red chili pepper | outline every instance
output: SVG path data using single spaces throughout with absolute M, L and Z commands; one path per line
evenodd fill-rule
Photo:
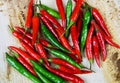
M 43 47 L 41 43 L 37 43 L 39 44 L 36 44 L 36 48 L 41 57 L 42 59 L 43 57 L 43 59 L 48 66 L 49 64 L 47 60 L 47 54 Z
M 99 50 L 100 52 L 99 47 L 98 41 L 96 37 L 97 36 L 93 36 L 92 42 L 94 54 L 93 54 L 95 58 L 97 64 L 100 68 L 100 55 L 98 54 L 100 54 Z
M 72 0 L 76 2 L 79 0 Z
M 22 41 L 20 41 L 21 44 L 28 53 L 37 60 L 40 61 L 41 61 L 41 56 L 36 52 L 32 49 L 25 43 Z
M 74 47 L 75 50 L 77 55 L 78 55 L 78 58 L 80 64 L 82 60 L 82 58 L 80 53 L 80 49 L 78 40 L 76 27 L 77 26 L 73 25 L 70 30 L 72 40 Z
M 35 59 L 27 54 L 26 52 L 18 48 L 13 46 L 9 46 L 8 48 L 14 51 L 24 58 L 32 67 L 32 63 L 31 65 L 30 60 L 34 60 L 35 62 Z
M 76 5 L 74 9 L 70 19 L 71 19 L 71 21 L 75 23 L 79 15 L 80 8 L 84 2 L 84 0 L 78 0 L 76 3 Z
M 37 39 L 37 38 L 39 31 L 40 24 L 40 20 L 38 16 L 33 16 L 32 21 L 32 45 L 34 45 Z
M 60 76 L 66 80 L 70 81 L 74 81 L 74 83 L 84 83 L 84 81 L 80 78 L 74 75 L 63 72 L 56 69 L 54 69 L 47 65 L 44 66 L 51 72 L 59 76 Z
M 82 20 L 83 14 L 82 10 L 80 10 L 79 15 L 78 22 L 77 20 L 77 24 L 76 27 L 77 25 L 77 30 L 78 38 L 79 38 L 82 26 Z
M 25 26 L 26 28 L 30 28 L 32 23 L 33 10 L 33 0 L 30 0 L 28 7 L 27 18 L 26 19 Z
M 47 18 L 41 15 L 40 17 L 43 22 L 54 35 L 58 40 L 58 36 L 55 30 L 53 29 L 55 28 Z
M 110 34 L 104 21 L 101 15 L 97 9 L 95 8 L 92 9 L 92 14 L 97 22 L 99 23 L 97 24 L 101 24 L 100 25 L 107 35 L 108 36 L 111 38 L 111 34 Z
M 86 74 L 91 73 L 91 71 L 83 70 L 78 70 L 80 69 L 76 70 L 78 71 L 70 69 L 62 65 L 56 65 L 55 68 L 60 71 L 65 72 L 69 74 Z
M 64 28 L 60 25 L 56 19 L 49 14 L 49 13 L 42 9 L 41 11 L 40 9 L 40 14 L 41 14 L 47 18 L 50 22 L 56 26 L 57 26 L 57 27 L 61 32 L 65 32 Z
M 72 49 L 72 48 L 69 43 L 68 41 L 64 36 L 63 34 L 62 36 L 62 34 L 57 28 L 55 29 L 59 37 L 59 39 L 61 42 L 61 44 L 73 54 L 75 54 L 75 53 Z
M 42 45 L 48 47 L 53 47 L 49 42 L 43 39 L 41 39 L 39 40 Z
M 27 32 L 25 33 L 25 29 L 23 28 L 21 28 L 17 26 L 15 26 L 15 29 L 21 33 L 21 34 L 26 34 L 24 35 L 30 39 L 32 39 L 32 37 L 31 33 Z
M 96 29 L 96 35 L 101 49 L 102 53 L 102 60 L 105 61 L 107 53 L 106 50 L 105 41 L 102 35 L 98 29 Z
M 92 46 L 93 48 L 92 43 L 92 39 L 94 31 L 94 21 L 92 19 L 90 26 L 90 30 L 89 28 L 88 35 L 86 41 L 86 55 L 90 63 L 91 65 L 93 61 L 93 53 Z
M 35 76 L 37 76 L 37 75 L 34 71 L 30 64 L 21 56 L 18 54 L 14 52 L 14 55 L 21 64 L 29 71 Z
M 34 48 L 29 39 L 25 36 L 22 36 L 24 35 L 16 31 L 12 31 L 12 33 L 17 39 L 18 37 L 18 39 L 23 41 L 27 44 L 33 49 L 34 49 Z
M 57 7 L 61 17 L 62 23 L 62 27 L 64 27 L 65 29 L 66 25 L 66 18 L 64 10 L 64 8 L 62 0 L 56 0 Z
M 112 40 L 109 36 L 108 37 L 97 23 L 95 25 L 96 27 L 101 33 L 105 41 L 109 44 L 117 48 L 120 48 L 120 46 L 114 42 Z

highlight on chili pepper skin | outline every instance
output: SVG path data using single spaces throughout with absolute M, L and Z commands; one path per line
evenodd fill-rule
M 25 18 L 25 24 L 24 26 L 16 25 L 13 23 L 9 27 L 11 33 L 15 38 L 19 40 L 19 42 L 17 42 L 20 46 L 16 45 L 12 45 L 8 46 L 8 50 L 5 54 L 7 63 L 21 74 L 26 77 L 34 83 L 85 83 L 86 81 L 93 80 L 89 78 L 86 77 L 90 74 L 92 78 L 96 80 L 99 80 L 93 77 L 95 76 L 92 77 L 94 71 L 97 75 L 100 69 L 104 64 L 108 57 L 108 45 L 111 45 L 112 47 L 116 47 L 116 49 L 120 49 L 120 45 L 116 44 L 112 38 L 112 36 L 110 32 L 109 33 L 109 28 L 105 22 L 102 15 L 98 9 L 98 8 L 93 7 L 86 2 L 88 1 L 80 0 L 29 0 L 28 4 L 24 10 L 28 11 L 27 12 L 23 12 L 27 14 Z M 13 80 L 16 82 L 17 77 Z M 52 6 L 48 5 L 48 3 L 53 5 Z M 99 72 L 101 76 L 102 73 Z M 19 74 L 17 73 L 16 77 Z M 94 65 L 94 64 L 94 63 L 98 65 Z M 101 80 L 101 78 L 98 79 Z M 102 80 L 104 80 L 103 77 Z M 45 1 L 46 3 L 43 2 Z M 85 64 L 88 63 L 87 65 Z M 94 70 L 97 69 L 99 70 Z

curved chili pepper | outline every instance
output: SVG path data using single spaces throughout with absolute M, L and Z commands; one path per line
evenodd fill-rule
M 53 29 L 55 28 L 47 18 L 41 15 L 40 17 L 43 22 L 54 35 L 58 40 L 58 36 L 55 30 Z
M 39 17 L 36 15 L 35 14 L 32 18 L 32 45 L 34 45 L 37 39 L 38 33 L 39 33 L 40 21 Z
M 60 44 L 60 42 L 58 42 L 58 41 L 52 33 L 47 29 L 45 25 L 44 26 L 42 22 L 41 24 L 41 30 L 42 32 L 49 41 L 50 43 L 63 51 L 67 53 L 71 53 L 69 51 Z
M 6 54 L 6 59 L 9 64 L 13 67 L 20 73 L 23 75 L 28 78 L 35 83 L 42 83 L 42 81 L 38 79 L 38 78 L 33 75 L 26 69 L 14 58 L 7 53 Z
M 64 32 L 65 31 L 63 27 L 59 24 L 57 20 L 49 14 L 49 13 L 42 9 L 41 11 L 40 9 L 40 14 L 41 14 L 47 18 L 50 22 L 56 26 L 57 26 L 58 29 L 62 32 Z
M 32 37 L 31 33 L 27 32 L 25 34 L 25 29 L 23 28 L 21 28 L 17 26 L 15 26 L 15 29 L 19 32 L 24 35 L 24 33 L 26 37 L 30 39 L 32 39 Z
M 68 27 L 66 29 L 66 33 L 68 31 L 71 26 L 75 23 L 79 15 L 80 8 L 82 5 L 84 1 L 85 0 L 78 0 L 72 13 L 70 18 L 70 22 Z
M 25 25 L 26 28 L 30 28 L 32 23 L 33 10 L 33 0 L 30 0 L 28 7 L 27 16 L 26 20 Z
M 37 74 L 39 78 L 44 82 L 42 83 L 52 83 L 52 82 L 42 75 L 38 70 L 34 68 L 34 70 Z
M 81 9 L 80 12 L 78 13 L 80 13 L 76 24 L 78 37 L 79 38 L 82 27 L 82 21 L 83 13 Z
M 105 60 L 107 56 L 106 57 L 107 53 L 106 50 L 105 41 L 102 35 L 98 29 L 96 29 L 96 36 L 98 40 L 102 53 L 102 60 L 105 61 Z
M 66 7 L 66 24 L 67 28 L 70 22 L 70 18 L 72 11 L 72 1 L 70 0 L 68 0 Z M 69 34 L 69 30 L 65 33 L 65 37 L 67 37 L 68 39 Z
M 21 56 L 18 54 L 14 52 L 13 54 L 22 65 L 35 76 L 37 76 L 37 75 L 34 71 L 30 64 Z
M 91 13 L 88 8 L 85 12 L 84 16 L 83 17 L 83 22 L 81 34 L 80 43 L 81 53 L 83 53 L 84 47 L 85 45 L 88 32 L 88 26 L 90 21 L 91 15 Z
M 33 50 L 34 48 L 29 39 L 25 36 L 22 36 L 24 35 L 16 31 L 11 27 L 9 26 L 10 29 L 13 35 L 20 40 L 24 41 L 25 43 L 29 45 Z
M 99 47 L 98 41 L 96 37 L 97 36 L 93 36 L 92 43 L 93 47 L 93 51 L 95 53 L 93 54 L 95 58 L 96 62 L 98 66 L 99 68 L 100 66 L 100 55 L 98 54 L 100 54 L 99 50 L 100 52 Z
M 64 37 L 64 35 L 62 35 L 62 33 L 56 28 L 55 30 L 56 30 L 57 33 L 59 37 L 59 39 L 61 43 L 65 48 L 68 49 L 72 54 L 75 54 L 75 52 L 72 50 L 72 47 L 70 45 L 67 39 Z M 62 35 L 62 36 L 61 36 Z
M 60 19 L 60 16 L 59 12 L 43 4 L 41 4 L 40 7 L 47 11 L 50 15 L 58 19 Z
M 65 79 L 66 80 L 70 81 L 74 81 L 74 83 L 84 83 L 84 81 L 80 78 L 74 75 L 70 74 L 60 71 L 59 71 L 56 69 L 54 69 L 47 65 L 44 66 L 51 72 Z
M 86 55 L 90 63 L 91 65 L 93 61 L 93 55 L 92 46 L 93 48 L 92 43 L 92 39 L 94 31 L 94 23 L 92 19 L 90 26 L 90 30 L 89 28 L 88 35 L 86 41 Z
M 96 8 L 92 8 L 92 14 L 97 22 L 98 22 L 107 35 L 108 36 L 111 38 L 111 34 L 110 34 L 104 21 L 101 15 L 97 9 Z
M 30 62 L 34 65 L 32 66 L 38 70 L 38 72 L 39 72 L 43 75 L 50 80 L 55 83 L 65 83 L 65 80 L 60 77 L 59 77 L 56 75 L 50 72 L 43 67 L 41 66 L 37 63 L 31 60 Z
M 37 43 L 36 46 L 36 48 L 41 57 L 42 59 L 43 57 L 43 59 L 48 66 L 49 64 L 47 60 L 47 54 L 43 47 L 41 43 Z
M 43 39 L 41 39 L 39 40 L 42 45 L 48 47 L 53 47 L 49 42 Z
M 91 73 L 91 71 L 85 70 L 81 70 L 78 68 L 72 65 L 64 60 L 57 58 L 51 58 L 47 60 L 55 64 L 62 65 L 67 68 L 73 71 L 72 72 L 72 73 L 77 74 L 86 74 Z
M 60 71 L 65 72 L 69 74 L 87 74 L 91 73 L 91 71 L 83 70 L 77 69 L 79 70 L 73 70 L 66 67 L 62 65 L 55 65 L 55 68 Z
M 37 60 L 27 54 L 26 52 L 18 48 L 13 46 L 9 46 L 8 48 L 14 51 L 24 58 L 26 61 L 27 62 L 32 66 L 32 63 L 31 65 L 30 60 L 35 60 L 33 61 Z
M 80 65 L 76 62 L 70 57 L 66 54 L 58 50 L 46 48 L 51 54 L 55 56 L 68 62 L 74 66 L 79 67 L 77 68 L 82 69 L 84 67 Z
M 66 25 L 66 18 L 64 8 L 62 0 L 56 0 L 56 3 L 58 10 L 59 11 L 62 22 L 62 27 L 64 27 L 65 29 Z
M 82 58 L 80 52 L 79 44 L 77 34 L 76 26 L 74 25 L 72 25 L 72 27 L 70 29 L 71 36 L 74 47 L 76 53 L 78 57 L 79 63 L 81 63 L 82 62 Z
M 41 62 L 41 56 L 36 52 L 32 49 L 25 43 L 22 41 L 20 41 L 20 42 L 22 46 L 23 48 L 24 46 L 24 48 L 28 53 L 29 54 L 37 60 Z
M 104 33 L 104 32 L 98 24 L 96 23 L 95 25 L 96 27 L 101 33 L 105 41 L 112 46 L 117 47 L 115 48 L 120 48 L 120 45 L 119 45 L 112 41 L 112 39 Z

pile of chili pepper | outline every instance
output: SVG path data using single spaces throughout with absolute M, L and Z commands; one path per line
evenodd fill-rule
M 38 3 L 34 3 L 34 0 L 30 0 L 28 7 L 28 11 L 26 20 L 25 21 L 25 25 L 24 27 L 18 26 L 9 26 L 10 29 L 13 35 L 14 36 L 18 39 L 20 43 L 22 48 L 21 48 L 14 46 L 8 46 L 9 52 L 10 53 L 6 52 L 6 56 L 7 62 L 19 72 L 23 75 L 28 78 L 35 83 L 64 83 L 68 82 L 73 83 L 84 83 L 84 80 L 74 74 L 86 74 L 93 73 L 91 72 L 93 71 L 86 67 L 81 63 L 84 57 L 85 58 L 86 57 L 90 63 L 90 69 L 94 59 L 99 67 L 101 66 L 101 62 L 99 61 L 105 61 L 107 57 L 106 44 L 109 44 L 117 48 L 120 48 L 120 46 L 113 42 L 112 37 L 107 27 L 103 18 L 100 13 L 96 8 L 92 7 L 82 0 L 74 0 L 75 6 L 72 12 L 73 4 L 72 0 L 68 0 L 66 5 L 64 8 L 63 1 L 61 0 L 55 0 L 58 11 L 51 8 L 46 5 L 45 5 L 40 2 Z M 69 38 L 71 38 L 72 42 L 72 44 L 70 44 Z M 59 21 L 57 20 L 61 20 L 61 24 Z M 99 59 L 101 58 L 102 60 Z

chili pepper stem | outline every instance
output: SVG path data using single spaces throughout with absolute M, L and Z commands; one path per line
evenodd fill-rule
M 89 60 L 90 66 L 90 71 L 92 66 L 93 60 L 94 59 L 91 59 Z

